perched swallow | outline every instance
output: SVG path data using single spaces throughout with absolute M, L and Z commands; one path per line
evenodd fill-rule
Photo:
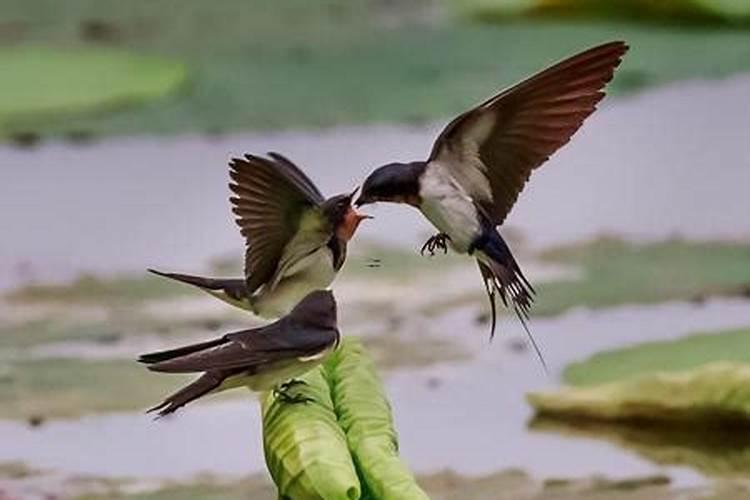
M 306 400 L 287 395 L 285 389 L 297 382 L 293 380 L 319 364 L 338 346 L 340 335 L 337 326 L 336 302 L 331 292 L 319 290 L 309 294 L 284 317 L 271 324 L 258 328 L 231 333 L 217 339 L 170 350 L 144 354 L 137 360 L 148 365 L 148 369 L 156 372 L 177 373 L 204 372 L 197 380 L 166 398 L 163 402 L 147 411 L 157 411 L 160 417 L 170 414 L 190 402 L 206 394 L 236 387 L 244 386 L 256 391 L 277 390 L 279 395 L 292 402 L 298 402 Z
M 242 235 L 246 238 L 245 277 L 236 279 L 211 278 L 149 270 L 150 272 L 196 286 L 222 300 L 266 318 L 276 318 L 282 316 L 311 291 L 328 288 L 345 261 L 348 241 L 352 238 L 361 221 L 371 217 L 357 212 L 350 204 L 355 193 L 338 195 L 325 199 L 310 179 L 291 161 L 276 153 L 268 153 L 269 158 L 246 155 L 244 159 L 233 159 L 230 163 L 231 191 L 236 195 L 229 199 Z
M 491 336 L 494 335 L 496 318 L 495 299 L 498 293 L 507 308 L 509 300 L 524 327 L 533 299 L 534 289 L 524 276 L 509 248 L 495 227 L 503 223 L 532 172 L 570 139 L 604 96 L 603 91 L 628 48 L 624 42 L 611 42 L 585 51 L 558 63 L 494 96 L 452 120 L 439 135 L 427 160 L 408 163 L 393 163 L 379 167 L 364 182 L 356 206 L 380 201 L 403 203 L 416 207 L 441 232 L 429 240 L 421 250 L 447 249 L 446 240 L 454 251 L 475 256 L 485 285 L 492 310 Z

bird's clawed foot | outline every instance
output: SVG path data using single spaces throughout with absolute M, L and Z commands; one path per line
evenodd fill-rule
M 277 399 L 282 403 L 287 404 L 307 404 L 308 402 L 312 402 L 315 400 L 313 398 L 305 396 L 302 394 L 298 394 L 290 395 L 286 392 L 277 392 L 276 395 Z
M 293 379 L 279 385 L 273 392 L 274 397 L 278 399 L 281 403 L 290 404 L 295 404 L 313 402 L 314 399 L 299 393 L 293 394 L 289 394 L 290 389 L 296 386 L 303 385 L 303 386 L 308 384 L 301 380 Z
M 450 237 L 445 233 L 439 233 L 434 235 L 427 240 L 422 247 L 420 251 L 420 255 L 424 255 L 425 251 L 429 252 L 431 257 L 435 255 L 435 249 L 441 249 L 446 255 L 448 251 L 447 242 L 450 241 Z
M 300 385 L 307 385 L 307 382 L 297 379 L 292 379 L 288 381 L 281 384 L 280 383 L 279 389 L 281 392 L 285 392 L 289 390 L 291 388 Z

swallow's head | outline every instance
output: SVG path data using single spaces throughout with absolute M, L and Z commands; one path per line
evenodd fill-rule
M 310 293 L 301 300 L 292 310 L 289 315 L 298 321 L 303 324 L 326 328 L 336 328 L 337 322 L 337 305 L 334 296 L 330 290 L 318 290 Z
M 362 220 L 372 218 L 371 216 L 360 213 L 352 206 L 352 200 L 358 189 L 356 189 L 349 194 L 342 194 L 333 196 L 325 201 L 322 206 L 322 210 L 335 229 L 336 236 L 345 241 L 349 241 L 353 236 Z
M 382 166 L 373 171 L 364 182 L 360 195 L 354 205 L 359 206 L 380 201 L 386 202 L 405 203 L 416 206 L 420 204 L 419 191 L 419 178 L 426 165 L 422 162 L 412 163 L 393 163 Z

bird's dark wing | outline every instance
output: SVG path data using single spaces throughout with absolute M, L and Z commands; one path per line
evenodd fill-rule
M 325 199 L 306 175 L 289 160 L 275 153 L 269 153 L 269 158 L 246 155 L 244 159 L 233 159 L 230 164 L 231 190 L 236 196 L 230 198 L 242 234 L 246 239 L 247 244 L 245 264 L 245 272 L 249 293 L 253 293 L 256 289 L 273 278 L 283 256 L 285 261 L 296 261 L 297 255 L 284 255 L 285 251 L 305 253 L 326 243 L 333 231 L 319 207 Z M 286 249 L 292 238 L 298 237 L 300 232 L 305 232 L 300 242 L 294 249 Z
M 442 132 L 434 144 L 429 161 L 438 163 L 449 170 L 456 180 L 484 211 L 495 225 L 501 224 L 511 209 L 533 170 L 538 167 L 570 139 L 604 96 L 603 87 L 612 79 L 614 71 L 628 48 L 624 42 L 612 42 L 592 48 L 565 60 L 492 97 L 478 106 L 455 118 Z
M 249 369 L 256 366 L 287 359 L 314 357 L 323 353 L 325 349 L 334 345 L 338 340 L 338 331 L 333 328 L 317 328 L 301 325 L 287 317 L 264 327 L 228 334 L 222 338 L 226 341 L 214 347 L 148 365 L 148 369 L 160 372 L 181 373 L 238 369 Z

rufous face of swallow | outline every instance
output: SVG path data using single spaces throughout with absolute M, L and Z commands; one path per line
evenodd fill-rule
M 324 212 L 335 228 L 336 236 L 343 241 L 347 241 L 351 240 L 360 224 L 363 220 L 373 218 L 371 216 L 361 213 L 352 206 L 352 200 L 357 190 L 355 189 L 352 193 L 333 196 L 324 202 L 323 207 Z

